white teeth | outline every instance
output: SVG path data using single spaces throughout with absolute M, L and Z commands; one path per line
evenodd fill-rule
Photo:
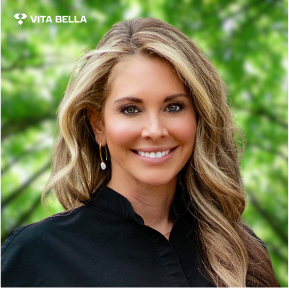
M 157 158 L 161 158 L 162 156 L 162 152 L 157 152 L 156 155 Z
M 156 156 L 157 155 L 153 152 L 150 153 L 150 158 L 155 158 Z
M 137 151 L 138 154 L 143 157 L 150 158 L 160 158 L 165 156 L 169 154 L 171 150 L 167 150 L 167 151 L 149 152 Z

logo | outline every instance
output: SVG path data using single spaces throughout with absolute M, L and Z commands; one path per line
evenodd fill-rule
M 23 13 L 18 13 L 13 16 L 17 19 L 23 19 L 27 18 L 27 15 Z M 18 22 L 20 26 L 23 22 L 24 21 L 20 20 Z
M 54 19 L 50 16 L 30 16 L 32 23 L 76 23 L 87 23 L 86 17 L 85 16 L 81 16 L 81 20 L 79 17 L 75 16 L 55 16 L 55 19 Z M 23 21 L 22 20 L 28 17 L 27 16 L 27 15 L 23 13 L 18 13 L 13 16 L 17 19 L 21 19 L 18 21 L 19 25 L 22 25 Z

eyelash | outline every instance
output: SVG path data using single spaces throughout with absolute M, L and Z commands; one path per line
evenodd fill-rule
M 129 104 L 130 105 L 125 105 L 120 108 L 120 112 L 127 115 L 133 115 L 142 112 L 137 106 Z M 185 105 L 182 103 L 177 102 L 173 103 L 170 103 L 165 109 L 167 112 L 172 113 L 176 113 L 182 110 L 183 110 Z M 170 107 L 172 107 L 173 106 L 178 106 L 178 110 L 174 111 L 175 110 L 170 111 L 166 110 Z M 134 108 L 133 109 L 137 110 L 137 112 L 129 113 L 126 111 L 130 108 Z

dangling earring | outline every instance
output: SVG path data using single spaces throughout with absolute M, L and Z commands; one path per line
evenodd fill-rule
M 101 141 L 99 145 L 99 150 L 100 154 L 101 164 L 100 165 L 102 170 L 105 170 L 106 169 L 106 165 L 103 160 L 101 152 Z M 106 162 L 107 160 L 107 150 L 105 146 L 106 152 Z

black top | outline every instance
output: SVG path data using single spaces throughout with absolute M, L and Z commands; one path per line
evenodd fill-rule
M 128 200 L 118 193 L 103 185 L 86 205 L 69 212 L 57 214 L 42 221 L 19 228 L 13 231 L 2 246 L 2 286 L 115 286 L 177 286 L 181 287 L 192 286 L 212 286 L 201 274 L 202 269 L 198 260 L 196 245 L 197 237 L 196 221 L 186 208 L 181 192 L 176 193 L 172 208 L 175 214 L 175 221 L 168 241 L 161 233 L 145 225 L 143 219 L 136 213 Z

